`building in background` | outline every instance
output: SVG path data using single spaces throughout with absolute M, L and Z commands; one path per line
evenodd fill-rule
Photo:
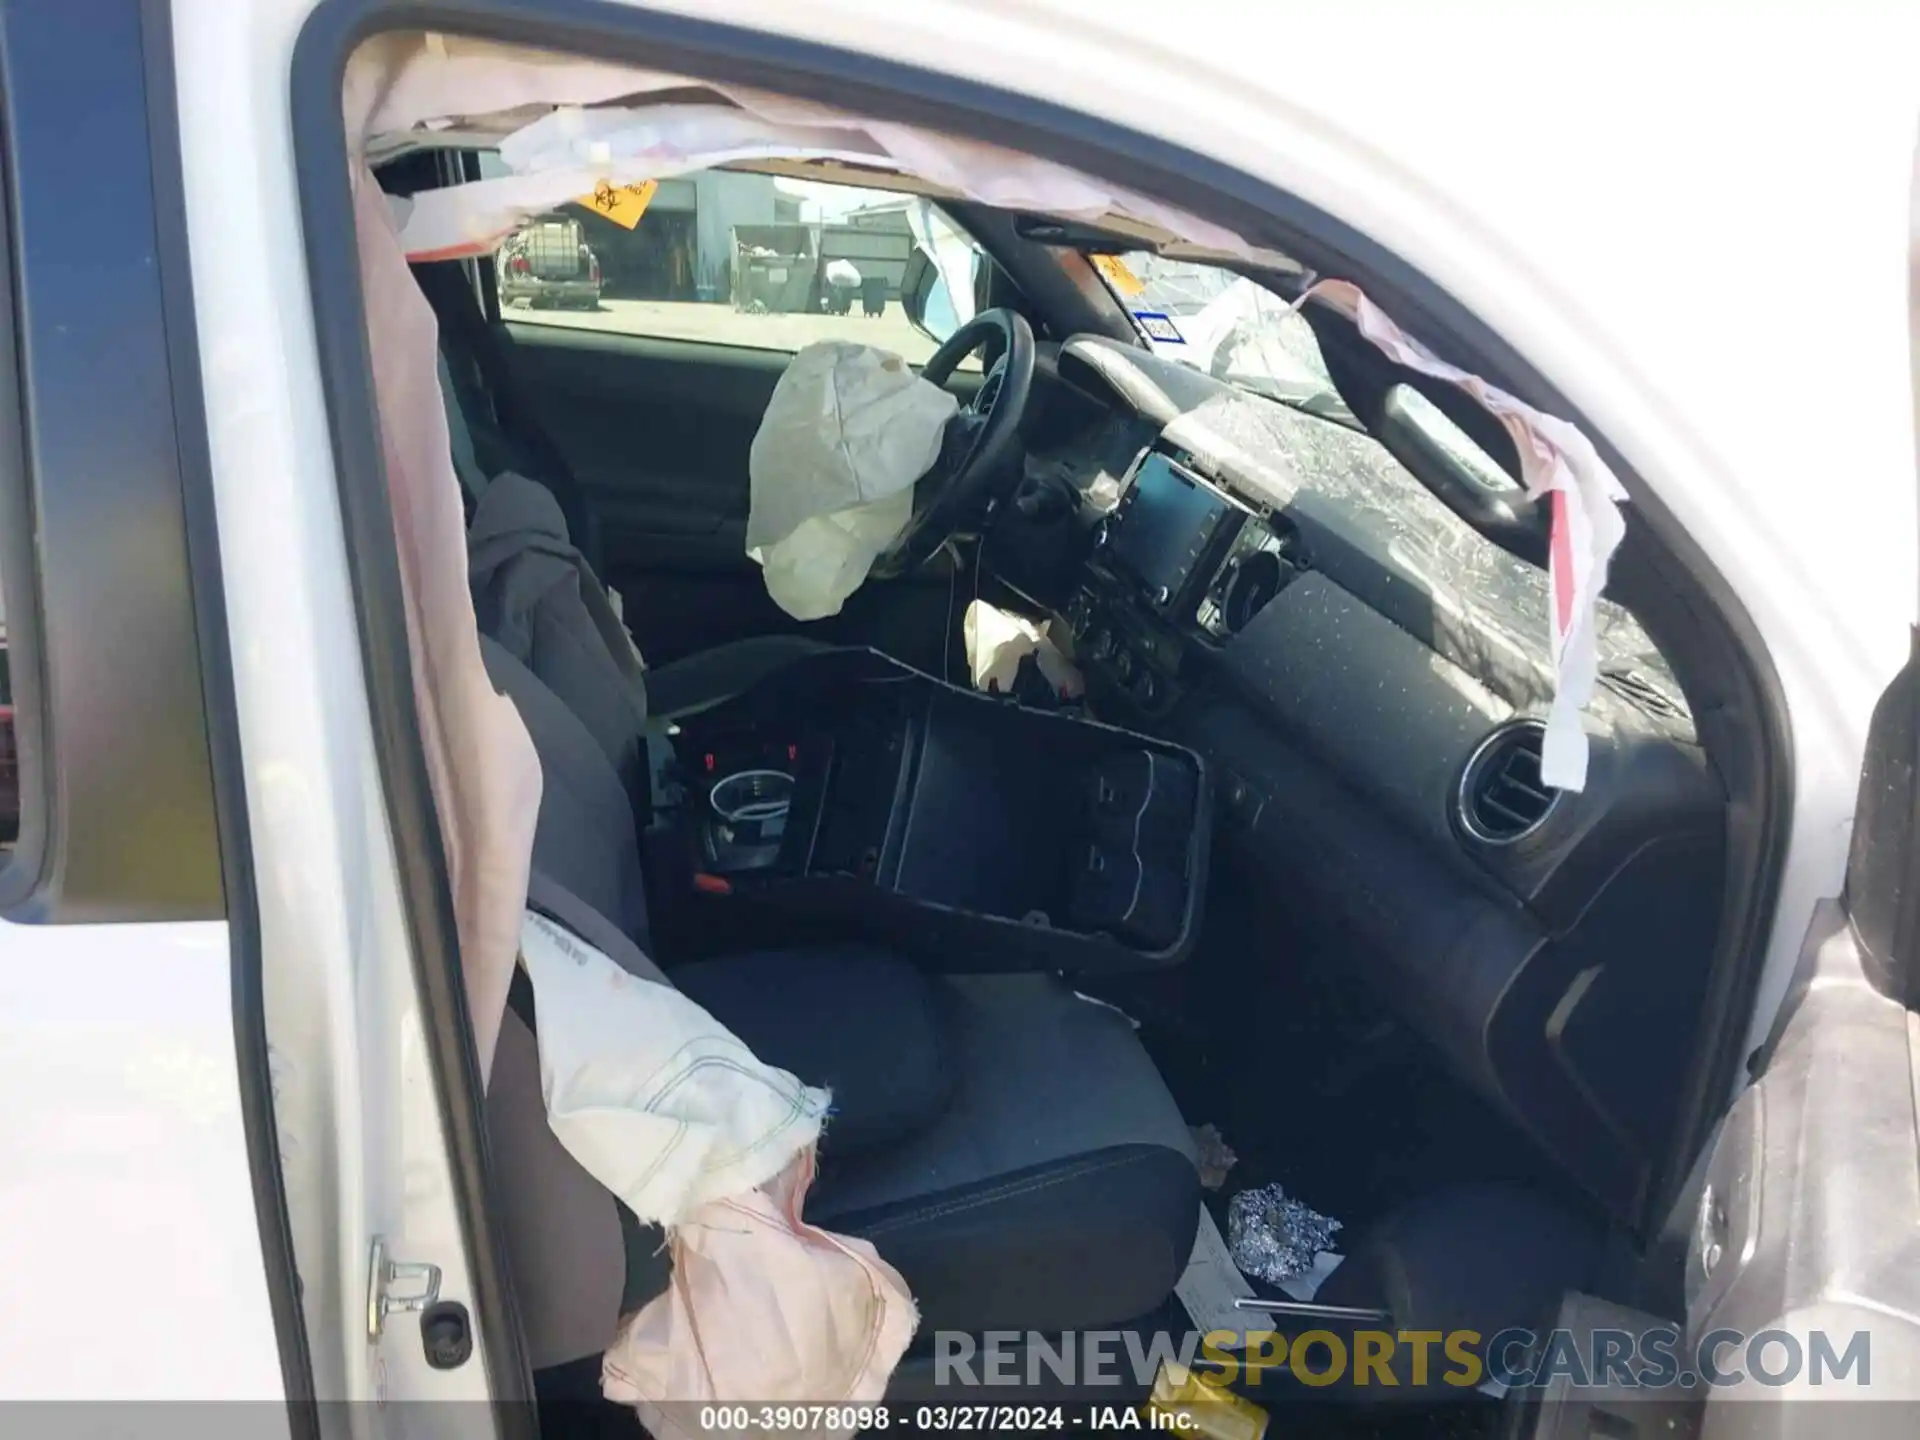
M 557 208 L 580 221 L 587 242 L 600 266 L 605 298 L 666 301 L 727 301 L 731 295 L 735 227 L 799 223 L 802 199 L 778 188 L 771 176 L 719 170 L 663 179 L 639 224 L 630 230 L 581 203 Z M 481 178 L 496 178 L 511 174 L 494 151 L 480 154 Z
M 663 180 L 637 227 L 629 230 L 581 205 L 567 208 L 582 217 L 588 243 L 600 261 L 606 298 L 669 301 L 725 301 L 731 297 L 735 227 L 759 227 L 798 223 L 801 200 L 778 189 L 771 176 L 723 171 L 709 171 Z
M 826 293 L 825 266 L 837 258 L 852 262 L 864 280 L 859 296 L 865 313 L 875 314 L 889 301 L 896 301 L 913 241 L 906 214 L 913 198 L 822 184 L 809 187 L 829 204 L 780 185 L 773 176 L 721 169 L 663 179 L 638 224 L 631 230 L 580 202 L 556 208 L 578 222 L 601 274 L 601 295 L 608 300 L 730 303 L 741 309 L 793 312 L 820 310 Z M 480 159 L 483 179 L 510 173 L 490 151 Z

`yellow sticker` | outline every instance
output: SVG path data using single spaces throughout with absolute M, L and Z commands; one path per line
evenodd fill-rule
M 1173 1360 L 1163 1359 L 1145 1407 L 1141 1428 L 1200 1437 L 1204 1440 L 1264 1440 L 1270 1417 L 1263 1408 L 1228 1389 L 1222 1376 L 1199 1376 Z
M 1122 297 L 1130 298 L 1143 292 L 1146 284 L 1137 277 L 1119 256 L 1108 254 L 1096 254 L 1090 257 L 1094 266 L 1114 287 Z
M 658 189 L 658 180 L 649 180 L 615 187 L 604 181 L 597 185 L 593 194 L 579 198 L 578 203 L 630 230 L 637 226 Z

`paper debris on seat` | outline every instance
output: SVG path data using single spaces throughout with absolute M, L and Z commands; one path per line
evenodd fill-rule
M 1031 653 L 1050 688 L 1063 699 L 1077 698 L 1085 693 L 1085 681 L 1080 671 L 1050 638 L 1050 622 L 1033 620 L 976 598 L 968 606 L 963 617 L 963 639 L 974 689 L 987 693 L 1012 694 L 1023 659 Z
M 1234 1300 L 1254 1297 L 1254 1291 L 1233 1260 L 1210 1211 L 1203 1207 L 1190 1259 L 1176 1287 L 1176 1295 L 1196 1328 L 1204 1332 L 1226 1330 L 1237 1334 L 1262 1333 L 1272 1329 L 1271 1319 L 1259 1312 L 1238 1309 Z
M 1236 1300 L 1256 1298 L 1254 1290 L 1236 1264 L 1210 1211 L 1203 1208 L 1189 1260 L 1175 1291 L 1191 1322 L 1203 1332 L 1226 1331 L 1242 1336 L 1265 1333 L 1273 1328 L 1273 1317 L 1263 1311 L 1238 1308 Z M 1311 1302 L 1322 1284 L 1338 1267 L 1345 1257 L 1324 1250 L 1313 1257 L 1310 1269 L 1278 1285 L 1291 1300 Z

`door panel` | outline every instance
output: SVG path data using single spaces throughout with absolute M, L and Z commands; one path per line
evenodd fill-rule
M 1878 706 L 1871 726 L 1844 899 L 1819 910 L 1775 1031 L 1752 1065 L 1756 1078 L 1730 1110 L 1667 1231 L 1686 1238 L 1684 1297 L 1688 1332 L 1695 1342 L 1720 1330 L 1747 1337 L 1782 1330 L 1842 1361 L 1831 1365 L 1824 1388 L 1783 1390 L 1748 1384 L 1709 1392 L 1701 1433 L 1709 1437 L 1836 1434 L 1836 1420 L 1806 1400 L 1868 1397 L 1888 1404 L 1848 1407 L 1866 1428 L 1839 1433 L 1911 1433 L 1912 1403 L 1920 1398 L 1920 1024 L 1912 1008 L 1920 853 L 1920 770 L 1920 663 L 1918 658 L 1896 680 Z M 1838 1375 L 1861 1334 L 1860 1366 Z M 1750 1405 L 1758 1396 L 1798 1403 Z
M 589 328 L 584 318 L 567 323 L 509 323 L 505 356 L 520 394 L 530 398 L 541 421 L 582 485 L 599 518 L 607 581 L 621 593 L 627 621 L 649 662 L 658 664 L 744 636 L 800 630 L 831 642 L 873 644 L 910 663 L 939 673 L 947 662 L 953 593 L 944 559 L 930 564 L 912 577 L 861 587 L 837 617 L 806 625 L 791 619 L 768 598 L 758 566 L 744 553 L 750 489 L 747 455 L 774 388 L 792 358 L 791 352 L 631 335 Z M 961 372 L 949 383 L 964 399 L 980 381 L 977 372 Z
M 775 385 L 791 358 L 787 353 L 594 331 L 573 325 L 511 324 L 507 361 L 599 513 L 609 568 L 751 574 L 755 569 L 744 553 L 749 491 L 747 452 Z
M 1818 1349 L 1829 1357 L 1822 1387 L 1778 1391 L 1748 1383 L 1709 1392 L 1703 1436 L 1780 1436 L 1911 1432 L 1911 1404 L 1920 1397 L 1920 1141 L 1915 1129 L 1916 1070 L 1914 1018 L 1902 1003 L 1875 990 L 1856 935 L 1837 904 L 1822 911 L 1808 942 L 1796 991 L 1759 1077 L 1728 1114 L 1679 1223 L 1689 1235 L 1685 1275 L 1687 1333 L 1695 1343 L 1720 1330 L 1748 1338 L 1779 1330 L 1799 1337 L 1810 1363 Z M 1817 1402 L 1864 1398 L 1886 1403 L 1846 1408 L 1889 1428 L 1846 1431 Z M 1737 1340 L 1727 1350 L 1732 1366 L 1753 1369 L 1751 1351 Z M 1800 1377 L 1802 1385 L 1820 1384 L 1812 1367 Z M 1755 1397 L 1788 1403 L 1752 1405 Z

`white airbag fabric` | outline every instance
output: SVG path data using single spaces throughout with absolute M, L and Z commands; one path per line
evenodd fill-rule
M 604 94 L 609 78 L 595 67 L 552 69 L 554 110 L 504 137 L 497 150 L 510 175 L 421 191 L 404 204 L 403 238 L 410 259 L 454 258 L 488 251 L 529 216 L 594 190 L 601 181 L 615 186 L 746 161 L 786 158 L 843 161 L 907 175 L 980 203 L 1097 220 L 1113 214 L 1133 217 L 1210 248 L 1255 259 L 1259 253 L 1238 235 L 1147 197 L 1045 160 L 962 138 L 876 120 L 739 86 L 722 86 L 646 71 L 631 71 L 630 95 L 684 88 L 717 90 L 733 102 L 578 108 Z M 367 97 L 359 102 L 388 124 L 436 119 L 435 105 L 453 104 L 443 59 L 395 54 L 385 60 L 399 71 L 350 77 L 350 88 Z M 529 87 L 505 58 L 461 67 L 470 81 L 464 113 L 499 112 L 525 100 Z
M 1084 680 L 1078 669 L 1049 638 L 1050 622 L 1036 621 L 978 599 L 971 602 L 963 616 L 963 636 L 973 688 L 982 692 L 1012 694 L 1021 663 L 1029 653 L 1034 655 L 1042 676 L 1062 698 L 1077 698 L 1085 692 Z
M 845 1407 L 871 1404 L 883 1397 L 889 1376 L 912 1337 L 918 1319 L 899 1276 L 866 1241 L 837 1236 L 804 1222 L 801 1211 L 814 1175 L 814 1152 L 809 1146 L 768 1185 L 700 1208 L 694 1221 L 673 1231 L 673 1276 L 668 1292 L 629 1319 L 603 1362 L 603 1390 L 609 1399 L 633 1405 L 647 1431 L 659 1440 L 702 1440 L 742 1431 L 714 1427 L 711 1401 L 741 1400 Z M 848 1423 L 835 1426 L 831 1408 L 810 1415 L 811 1425 L 783 1427 L 780 1434 L 848 1435 L 858 1413 L 842 1409 Z
M 698 1206 L 766 1184 L 818 1136 L 830 1096 L 761 1061 L 694 1001 L 671 988 L 635 976 L 544 918 L 528 912 L 523 923 L 520 955 L 535 990 L 542 1087 L 552 1130 L 569 1152 L 643 1221 L 678 1227 Z
M 872 346 L 824 340 L 799 351 L 779 380 L 749 451 L 750 507 L 746 537 L 746 552 L 762 565 L 769 595 L 789 614 L 804 621 L 834 615 L 863 581 L 876 557 L 899 536 L 912 514 L 912 487 L 937 459 L 945 425 L 958 409 L 956 397 L 916 375 L 900 357 Z
M 699 1418 L 716 1401 L 858 1405 L 877 1401 L 914 1331 L 918 1317 L 904 1282 L 867 1242 L 833 1235 L 801 1219 L 829 1094 L 761 1061 L 701 1007 L 667 985 L 636 975 L 542 916 L 527 912 L 519 952 L 535 992 L 541 1082 L 550 1129 L 576 1161 L 642 1219 L 666 1226 L 673 1264 L 669 1287 L 625 1321 L 603 1361 L 603 1389 L 610 1399 L 635 1406 L 646 1429 L 657 1438 L 711 1433 Z M 847 1433 L 822 1421 L 799 1433 Z

